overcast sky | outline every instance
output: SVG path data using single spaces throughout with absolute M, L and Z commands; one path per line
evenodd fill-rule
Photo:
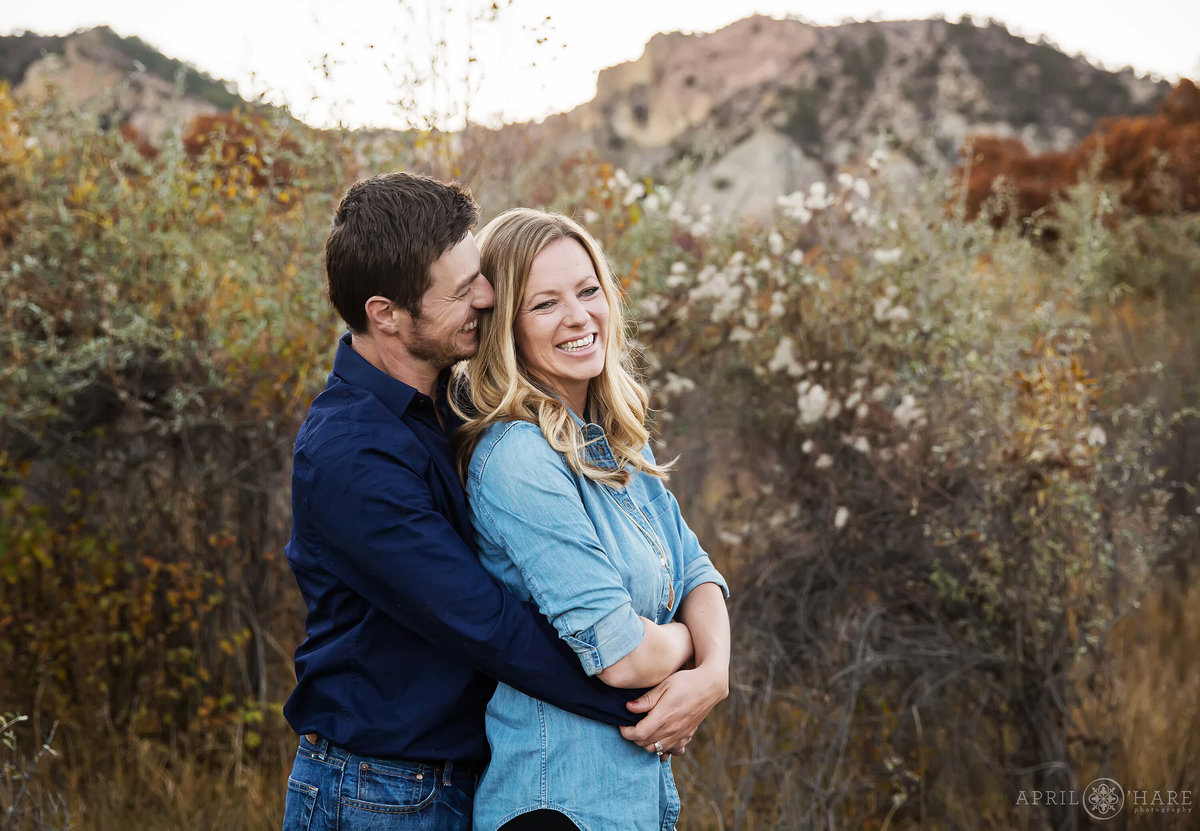
M 979 23 L 991 16 L 1032 41 L 1043 34 L 1069 54 L 1082 53 L 1094 63 L 1114 70 L 1125 66 L 1169 80 L 1200 75 L 1200 0 L 862 0 L 773 2 L 746 0 L 706 3 L 693 0 L 609 0 L 602 4 L 556 0 L 501 0 L 495 21 L 480 19 L 479 11 L 492 7 L 490 0 L 210 0 L 196 3 L 170 3 L 159 0 L 45 0 L 20 3 L 10 0 L 0 18 L 0 35 L 28 31 L 55 35 L 106 23 L 121 35 L 137 35 L 169 56 L 189 62 L 212 76 L 235 82 L 241 94 L 288 105 L 297 116 L 317 125 L 400 126 L 421 117 L 444 121 L 460 118 L 468 101 L 472 121 L 525 120 L 572 108 L 593 97 L 599 69 L 639 57 L 647 40 L 659 31 L 709 32 L 757 12 L 779 17 L 792 15 L 821 26 L 856 20 L 916 19 L 941 15 L 952 21 L 969 12 Z

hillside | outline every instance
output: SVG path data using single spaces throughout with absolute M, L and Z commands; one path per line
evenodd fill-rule
M 1034 151 L 1061 149 L 1078 142 L 1103 117 L 1149 113 L 1168 91 L 1166 82 L 1100 69 L 1045 42 L 1033 44 L 1009 33 L 1002 24 L 932 20 L 855 23 L 826 27 L 756 15 L 706 35 L 662 34 L 651 39 L 640 59 L 601 72 L 594 100 L 543 124 L 547 147 L 593 150 L 629 170 L 669 177 L 669 170 L 686 170 L 692 204 L 711 203 L 722 213 L 764 213 L 774 206 L 776 197 L 824 179 L 841 166 L 866 159 L 877 147 L 892 150 L 891 177 L 902 181 L 914 178 L 919 169 L 948 169 L 967 135 L 977 134 L 1019 138 Z
M 473 128 L 473 138 L 491 145 L 491 164 L 470 180 L 484 194 L 500 199 L 511 195 L 491 186 L 537 171 L 552 171 L 570 157 L 590 153 L 633 174 L 676 183 L 693 209 L 710 204 L 718 215 L 762 216 L 773 210 L 778 197 L 825 180 L 840 169 L 863 162 L 878 148 L 890 151 L 882 175 L 901 190 L 926 170 L 950 170 L 966 137 L 975 134 L 1018 139 L 1034 153 L 1075 145 L 1103 117 L 1151 113 L 1164 97 L 1169 85 L 1125 71 L 1113 73 L 1066 55 L 1047 42 L 1030 43 L 1009 33 L 1002 24 L 928 20 L 855 23 L 826 27 L 756 15 L 709 34 L 659 34 L 649 41 L 641 58 L 602 71 L 592 101 L 540 123 L 519 124 L 492 131 Z M 57 88 L 73 106 L 91 108 L 103 124 L 128 124 L 156 144 L 170 124 L 244 104 L 227 86 L 161 54 L 136 38 L 122 38 L 103 27 L 60 38 L 31 35 L 0 39 L 0 79 L 8 80 L 16 96 L 40 98 Z M 175 95 L 175 78 L 182 70 L 183 96 Z M 363 138 L 378 143 L 379 130 Z
M 106 26 L 62 36 L 46 36 L 28 33 L 0 38 L 0 81 L 7 82 L 17 98 L 40 100 L 57 91 L 73 107 L 93 110 L 102 126 L 129 124 L 155 144 L 172 124 L 188 124 L 195 116 L 250 106 L 225 83 L 211 78 L 190 65 L 168 57 L 136 37 L 122 37 Z

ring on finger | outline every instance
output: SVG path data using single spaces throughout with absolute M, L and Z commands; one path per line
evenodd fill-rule
M 654 745 L 657 756 L 661 757 L 664 753 L 664 749 L 661 741 L 655 740 Z

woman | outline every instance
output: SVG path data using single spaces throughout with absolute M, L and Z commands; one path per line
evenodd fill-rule
M 463 369 L 474 414 L 457 433 L 459 457 L 481 558 L 493 575 L 516 595 L 534 601 L 578 654 L 585 671 L 616 687 L 658 685 L 691 660 L 696 667 L 666 681 L 693 684 L 714 703 L 728 692 L 729 627 L 724 604 L 725 583 L 684 522 L 647 443 L 647 397 L 627 367 L 625 325 L 611 272 L 595 241 L 577 223 L 563 216 L 519 208 L 499 216 L 481 232 L 482 271 L 492 282 L 496 297 L 493 312 L 479 322 L 480 351 Z M 474 828 L 486 831 L 539 828 L 614 831 L 673 828 L 680 809 L 669 760 L 686 742 L 665 735 L 640 747 L 624 740 L 617 728 L 567 713 L 501 684 L 489 705 L 486 724 L 493 757 L 476 796 Z

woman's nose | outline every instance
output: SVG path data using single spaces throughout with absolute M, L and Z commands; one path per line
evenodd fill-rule
M 564 319 L 564 323 L 574 326 L 581 326 L 586 324 L 590 320 L 584 305 L 574 298 L 570 298 L 565 302 Z

